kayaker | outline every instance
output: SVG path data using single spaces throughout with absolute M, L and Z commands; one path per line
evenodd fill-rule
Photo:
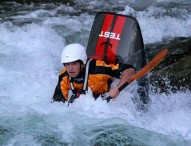
M 87 59 L 86 49 L 80 44 L 68 44 L 63 50 L 61 56 L 61 62 L 64 66 L 60 73 L 57 86 L 56 87 L 55 92 L 53 96 L 52 101 L 59 101 L 63 102 L 67 101 L 71 103 L 81 94 L 85 94 L 88 88 L 90 88 L 92 92 L 95 99 L 101 95 L 102 95 L 107 92 L 109 93 L 109 94 L 112 98 L 116 98 L 119 94 L 118 87 L 119 87 L 131 77 L 135 72 L 135 68 L 131 65 L 119 63 L 117 64 L 106 64 L 104 61 L 92 59 Z M 114 78 L 120 78 L 119 83 L 114 87 L 110 89 L 110 86 Z M 72 95 L 69 95 L 70 92 L 72 92 Z

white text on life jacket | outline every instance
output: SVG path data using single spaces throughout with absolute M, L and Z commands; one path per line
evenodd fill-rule
M 112 32 L 104 31 L 106 32 L 102 31 L 101 30 L 101 34 L 98 35 L 101 37 L 109 38 L 113 39 L 120 40 L 120 34 L 119 34 Z

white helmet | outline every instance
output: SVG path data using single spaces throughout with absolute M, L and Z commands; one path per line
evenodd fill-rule
M 70 44 L 66 46 L 63 50 L 61 56 L 61 63 L 67 63 L 75 61 L 80 60 L 85 64 L 86 64 L 87 58 L 86 50 L 85 49 L 82 45 L 78 44 Z

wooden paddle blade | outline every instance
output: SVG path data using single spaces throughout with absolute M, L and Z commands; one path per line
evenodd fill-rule
M 168 53 L 168 49 L 166 48 L 165 48 L 160 52 L 150 61 L 149 62 L 148 64 L 143 67 L 143 68 L 130 78 L 127 82 L 130 83 L 135 80 L 142 77 L 143 76 L 149 72 L 157 65 L 158 65 L 167 54 Z

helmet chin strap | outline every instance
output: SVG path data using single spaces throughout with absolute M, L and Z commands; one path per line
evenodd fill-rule
M 83 76 L 82 72 L 83 74 L 83 70 L 85 66 L 81 60 L 80 65 L 80 69 L 79 74 L 74 78 L 77 78 Z
M 81 62 L 80 67 L 80 72 L 82 72 L 84 66 Z

